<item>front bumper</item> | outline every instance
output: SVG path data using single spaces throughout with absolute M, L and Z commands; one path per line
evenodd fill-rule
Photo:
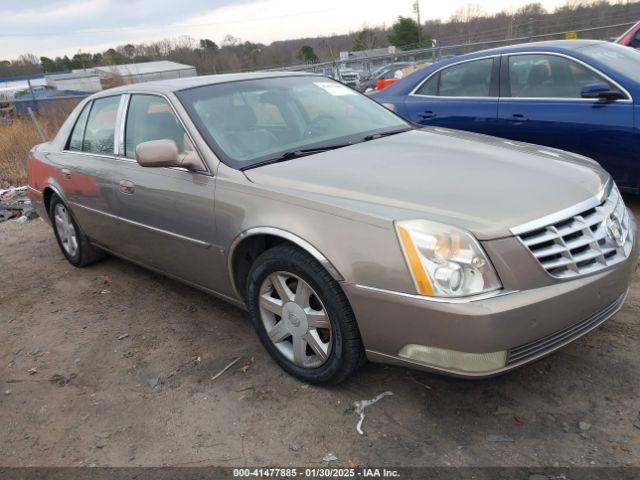
M 635 268 L 638 251 L 637 234 L 629 258 L 607 270 L 568 281 L 559 281 L 540 287 L 461 302 L 436 301 L 417 295 L 382 290 L 350 284 L 342 285 L 351 303 L 358 322 L 368 358 L 373 361 L 395 364 L 467 378 L 482 378 L 496 375 L 543 357 L 596 328 L 618 311 L 623 303 Z M 484 354 L 503 351 L 507 352 L 505 365 L 499 368 L 481 371 L 464 371 L 421 362 L 400 355 L 400 351 L 407 345 L 419 345 L 467 354 Z

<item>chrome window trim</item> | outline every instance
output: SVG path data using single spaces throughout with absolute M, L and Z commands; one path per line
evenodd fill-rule
M 200 159 L 205 167 L 206 171 L 193 171 L 179 167 L 169 167 L 167 168 L 189 171 L 193 173 L 205 173 L 213 176 L 212 171 L 193 138 L 173 104 L 168 96 L 162 93 L 142 90 L 137 91 L 127 92 L 128 97 L 127 104 L 122 121 L 122 140 L 123 150 L 120 156 L 129 161 L 137 163 L 135 159 L 127 158 L 124 149 L 126 125 L 126 113 L 127 113 L 131 97 L 135 95 L 146 95 L 159 97 L 164 99 L 169 105 L 174 115 L 180 124 L 185 133 L 188 137 Z
M 241 298 L 235 283 L 233 265 L 233 255 L 237 246 L 239 245 L 241 241 L 251 236 L 266 234 L 280 237 L 297 245 L 315 258 L 328 272 L 336 281 L 344 281 L 343 277 L 333 265 L 320 251 L 307 241 L 296 235 L 288 231 L 279 228 L 263 226 L 250 228 L 242 232 L 235 237 L 226 250 L 227 262 L 227 269 L 231 286 L 236 295 Z
M 124 136 L 125 122 L 129 104 L 130 94 L 126 93 L 121 96 L 120 104 L 118 110 L 118 115 L 116 125 L 116 142 L 114 142 L 115 150 L 114 154 L 117 156 L 124 154 Z
M 408 96 L 413 96 L 421 98 L 432 98 L 436 99 L 440 98 L 447 99 L 474 99 L 497 100 L 499 96 L 494 97 L 488 96 L 449 96 L 427 95 L 416 93 L 430 78 L 444 70 L 454 66 L 475 61 L 499 58 L 501 54 L 495 54 L 463 60 L 443 66 L 433 72 L 409 93 Z
M 78 119 L 86 107 L 90 104 L 88 113 L 83 132 L 82 144 L 84 147 L 84 138 L 86 134 L 86 126 L 90 117 L 96 99 L 99 100 L 123 95 L 119 93 L 118 94 L 112 94 L 95 97 L 90 97 L 85 101 L 78 105 L 83 105 L 74 119 L 73 125 L 68 134 L 65 141 L 64 148 L 60 151 L 63 153 L 77 153 L 105 157 L 109 157 L 109 155 L 103 154 L 97 154 L 93 152 L 88 152 L 65 149 L 69 144 Z M 122 98 L 121 99 L 116 114 L 116 118 L 114 126 L 114 149 L 112 153 L 115 155 L 117 150 L 117 139 L 119 114 L 122 103 Z
M 76 115 L 65 139 L 64 146 L 65 148 L 70 146 L 71 138 L 74 133 L 80 117 L 83 113 L 86 108 L 88 108 L 87 114 L 87 118 L 85 120 L 82 133 L 81 146 L 84 141 L 84 136 L 86 129 L 86 124 L 88 120 L 91 110 L 93 106 L 93 99 L 88 100 L 84 100 L 78 104 L 79 105 L 75 108 L 79 108 L 78 114 Z
M 612 103 L 633 103 L 633 98 L 627 89 L 601 71 L 585 62 L 577 58 L 566 54 L 555 52 L 539 51 L 541 52 L 523 52 L 502 54 L 502 56 L 507 58 L 507 66 L 509 57 L 527 55 L 548 55 L 560 57 L 573 61 L 585 67 L 614 85 L 627 96 L 627 98 L 613 101 Z M 591 99 L 571 97 L 512 97 L 514 96 L 504 97 L 499 96 L 500 99 L 520 101 L 560 101 L 564 102 L 568 101 L 589 102 L 596 103 L 602 101 L 599 99 Z
M 462 304 L 485 300 L 512 294 L 518 292 L 518 290 L 510 290 L 500 289 L 480 294 L 473 295 L 465 297 L 443 297 L 427 296 L 416 294 L 388 290 L 359 284 L 355 284 L 356 288 L 364 290 L 418 300 L 439 303 Z
M 120 100 L 116 114 L 116 117 L 114 125 L 114 138 L 112 155 L 116 155 L 117 148 L 117 144 L 118 122 L 120 110 L 122 103 L 122 93 L 117 93 L 119 94 L 106 95 L 95 98 L 91 100 L 92 105 L 88 115 L 83 136 L 83 149 L 84 147 L 84 142 L 86 135 L 86 127 L 91 116 L 91 114 L 95 105 L 95 101 L 115 97 L 120 97 Z M 88 154 L 92 154 L 98 156 L 110 157 L 106 154 L 99 154 L 92 152 L 88 152 L 80 151 L 77 153 Z
M 78 155 L 94 157 L 99 158 L 104 158 L 109 159 L 118 160 L 121 159 L 114 154 L 110 155 L 104 154 L 100 154 L 88 152 L 79 151 L 67 150 L 62 150 L 61 153 L 67 154 Z
M 552 224 L 559 222 L 599 205 L 608 197 L 613 187 L 613 181 L 610 176 L 603 188 L 595 195 L 572 206 L 526 223 L 510 228 L 510 232 L 516 236 L 532 231 L 540 229 Z
M 63 151 L 60 153 L 69 154 L 87 156 L 112 160 L 134 164 L 138 164 L 135 160 L 127 158 L 127 157 L 112 155 L 97 154 L 86 152 L 79 151 L 61 150 Z M 213 177 L 214 175 L 208 172 L 202 171 L 198 171 L 190 170 L 186 168 L 182 167 L 162 167 L 171 170 L 187 172 L 191 174 L 201 175 L 209 177 Z
M 416 93 L 431 77 L 447 68 L 467 62 L 489 58 L 506 57 L 514 56 L 525 55 L 553 55 L 566 58 L 582 65 L 613 84 L 621 90 L 629 98 L 625 99 L 615 100 L 614 103 L 633 103 L 633 98 L 628 90 L 607 75 L 596 68 L 577 58 L 562 53 L 545 51 L 537 52 L 513 52 L 487 56 L 464 60 L 441 67 L 433 72 L 413 89 L 408 95 L 421 98 L 442 99 L 470 99 L 477 100 L 482 99 L 491 100 L 495 99 L 500 101 L 503 99 L 511 101 L 557 101 L 564 102 L 571 101 L 595 103 L 601 101 L 598 99 L 590 99 L 570 97 L 504 97 L 499 95 L 496 97 L 488 97 L 484 96 L 480 97 L 449 96 L 425 95 Z
M 126 123 L 126 116 L 131 96 L 137 94 L 148 95 L 152 95 L 164 98 L 168 103 L 199 156 L 207 171 L 201 171 L 191 170 L 181 167 L 162 167 L 174 170 L 187 172 L 194 174 L 203 175 L 213 177 L 214 175 L 197 145 L 169 98 L 165 95 L 157 92 L 136 91 L 119 94 L 121 98 L 116 119 L 116 123 L 114 133 L 114 153 L 110 155 L 63 149 L 60 153 L 80 155 L 85 155 L 100 158 L 122 161 L 130 163 L 138 163 L 135 159 L 128 158 L 124 154 L 124 147 Z M 90 103 L 97 99 L 107 98 L 115 95 L 104 95 L 91 100 Z

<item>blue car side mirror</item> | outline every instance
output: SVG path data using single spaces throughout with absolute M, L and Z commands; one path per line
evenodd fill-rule
M 581 98 L 594 99 L 613 100 L 622 99 L 626 96 L 621 92 L 617 90 L 612 90 L 608 84 L 604 83 L 596 83 L 592 84 L 586 85 L 581 89 Z

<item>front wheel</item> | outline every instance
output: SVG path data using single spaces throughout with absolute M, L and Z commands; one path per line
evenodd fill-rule
M 247 305 L 252 321 L 263 344 L 275 361 L 288 373 L 305 382 L 317 384 L 335 384 L 347 379 L 364 361 L 364 350 L 354 315 L 346 297 L 338 284 L 315 259 L 299 248 L 289 245 L 281 245 L 267 251 L 256 260 L 249 274 L 247 289 Z

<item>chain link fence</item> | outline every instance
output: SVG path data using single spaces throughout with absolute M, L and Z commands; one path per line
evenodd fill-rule
M 382 66 L 399 62 L 410 62 L 418 64 L 430 64 L 442 59 L 487 49 L 522 43 L 550 40 L 559 40 L 567 38 L 567 34 L 572 37 L 581 39 L 610 40 L 614 39 L 637 22 L 626 22 L 578 29 L 571 31 L 561 31 L 539 34 L 529 34 L 521 36 L 497 39 L 495 37 L 470 43 L 450 40 L 445 44 L 437 39 L 434 39 L 432 47 L 406 50 L 397 50 L 393 53 L 364 57 L 353 59 L 335 60 L 310 64 L 302 64 L 280 67 L 275 67 L 267 70 L 304 71 L 323 74 L 341 80 L 345 80 L 343 71 L 351 74 L 352 70 L 369 73 Z

